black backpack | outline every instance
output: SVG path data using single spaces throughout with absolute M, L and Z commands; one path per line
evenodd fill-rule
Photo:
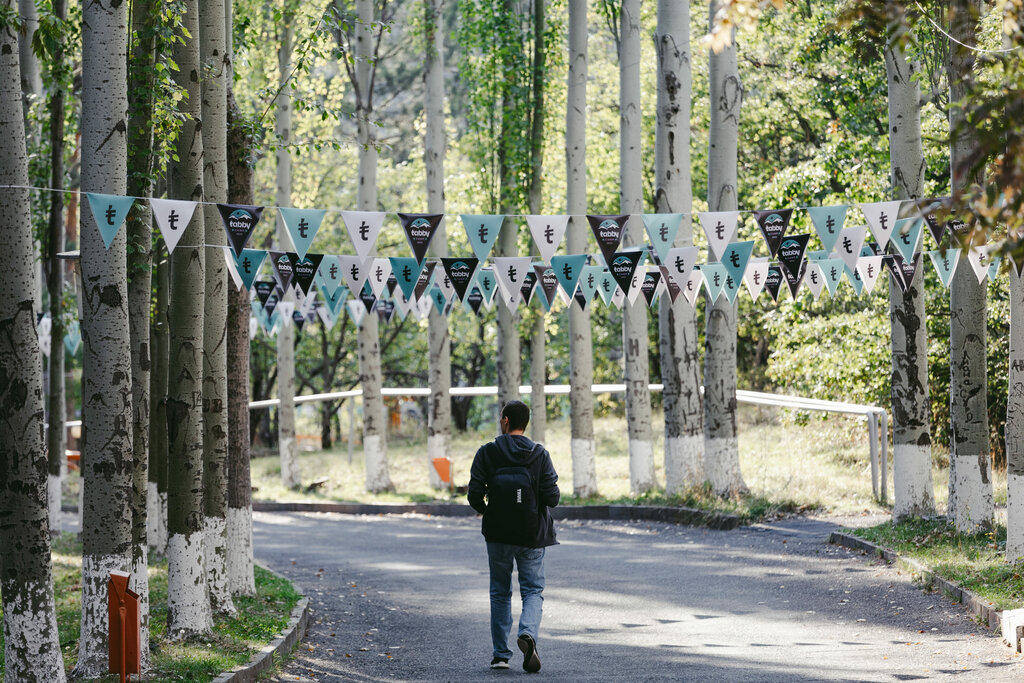
M 521 466 L 498 467 L 488 481 L 487 499 L 487 522 L 488 536 L 516 545 L 532 546 L 536 540 L 540 524 L 539 496 L 537 490 L 537 485 L 528 468 Z

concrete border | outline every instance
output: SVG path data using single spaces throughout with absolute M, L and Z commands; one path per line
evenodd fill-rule
M 309 596 L 303 596 L 296 605 L 283 631 L 270 643 L 262 648 L 248 663 L 228 672 L 224 672 L 213 679 L 212 683 L 255 683 L 258 679 L 259 675 L 285 659 L 306 633 L 309 620 Z M 287 578 L 263 565 L 258 566 L 291 583 Z
M 559 520 L 591 520 L 650 521 L 706 527 L 718 530 L 732 530 L 742 525 L 743 519 L 736 515 L 684 507 L 623 505 L 568 505 L 551 509 L 552 518 Z M 454 503 L 376 503 L 372 504 L 327 502 L 285 502 L 253 501 L 253 510 L 264 512 L 326 512 L 358 515 L 419 514 L 443 517 L 470 517 L 478 515 L 469 505 Z
M 934 574 L 934 570 L 910 558 L 902 557 L 894 551 L 876 545 L 859 537 L 835 530 L 830 536 L 829 543 L 864 552 L 880 558 L 902 570 L 911 574 L 912 580 L 920 583 L 925 587 L 940 591 L 954 601 L 964 605 L 990 629 L 999 632 L 1001 628 L 1003 612 L 973 592 Z

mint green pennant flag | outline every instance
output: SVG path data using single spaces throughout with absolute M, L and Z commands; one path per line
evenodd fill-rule
M 109 249 L 117 233 L 124 222 L 134 202 L 134 198 L 130 197 L 92 193 L 86 193 L 94 218 L 99 229 L 106 248 Z
M 940 280 L 944 287 L 948 288 L 953 274 L 957 267 L 961 253 L 959 248 L 954 249 L 936 250 L 928 252 Z

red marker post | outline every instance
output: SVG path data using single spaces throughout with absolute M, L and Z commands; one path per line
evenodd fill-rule
M 131 674 L 140 674 L 139 621 L 138 594 L 129 588 L 130 574 L 118 571 L 110 572 L 108 587 L 109 670 L 120 675 L 120 683 L 129 682 Z

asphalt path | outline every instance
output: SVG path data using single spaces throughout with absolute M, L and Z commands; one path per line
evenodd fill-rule
M 832 520 L 793 519 L 728 532 L 655 523 L 558 522 L 559 545 L 547 551 L 545 604 L 538 645 L 543 669 L 530 680 L 573 681 L 1024 681 L 1024 663 L 994 634 L 976 624 L 963 607 L 913 585 L 907 575 L 860 553 L 827 545 L 828 533 L 838 525 Z M 478 519 L 293 513 L 255 513 L 255 547 L 258 560 L 293 580 L 311 598 L 312 618 L 309 634 L 274 681 L 489 681 L 524 676 L 518 649 L 510 671 L 490 671 L 489 605 L 486 554 Z M 517 590 L 512 609 L 518 617 Z

